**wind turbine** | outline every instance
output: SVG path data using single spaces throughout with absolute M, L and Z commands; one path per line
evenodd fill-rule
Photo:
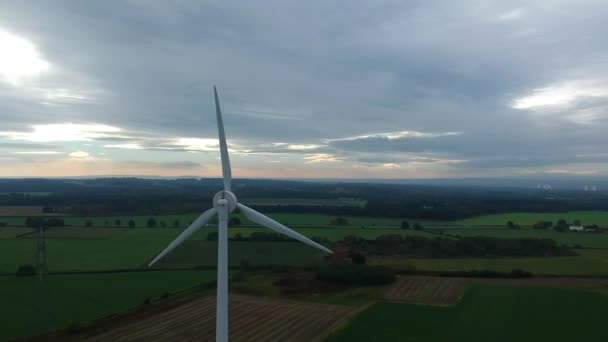
M 214 95 L 222 166 L 224 189 L 215 194 L 212 208 L 204 212 L 157 256 L 147 267 L 150 267 L 202 228 L 214 215 L 218 214 L 218 254 L 217 277 L 216 342 L 228 342 L 228 215 L 238 207 L 245 216 L 253 222 L 328 253 L 332 253 L 332 251 L 272 219 L 238 202 L 236 197 L 231 191 L 231 170 L 221 111 L 216 87 L 214 85 Z

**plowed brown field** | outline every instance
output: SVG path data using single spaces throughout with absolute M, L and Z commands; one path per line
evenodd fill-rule
M 455 303 L 464 295 L 465 283 L 462 279 L 452 278 L 431 277 L 417 276 L 400 276 L 393 286 L 389 289 L 385 295 L 385 300 L 409 303 L 437 305 L 447 305 Z
M 256 297 L 237 295 L 230 295 L 230 341 L 315 341 L 323 339 L 339 324 L 353 315 L 357 309 L 352 307 Z M 215 341 L 215 297 L 209 296 L 194 300 L 174 308 L 134 321 L 113 327 L 94 336 L 88 334 L 80 339 L 90 341 Z

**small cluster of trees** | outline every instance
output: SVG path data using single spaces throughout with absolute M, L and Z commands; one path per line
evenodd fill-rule
M 252 232 L 249 237 L 245 237 L 240 233 L 235 234 L 233 238 L 228 238 L 232 241 L 253 241 L 276 242 L 298 242 L 290 238 L 281 234 L 270 232 Z M 218 232 L 214 232 L 207 233 L 207 241 L 218 241 Z M 316 242 L 327 242 L 326 238 L 317 237 L 313 237 L 313 240 L 317 239 Z
M 370 255 L 406 255 L 416 257 L 479 257 L 506 256 L 557 256 L 576 255 L 572 250 L 563 245 L 559 245 L 551 239 L 506 239 L 490 237 L 467 237 L 459 239 L 431 238 L 416 236 L 382 235 L 373 240 L 368 240 L 355 236 L 346 236 L 342 242 L 350 247 L 354 254 L 359 253 Z
M 411 228 L 415 230 L 422 230 L 423 228 L 423 226 L 418 222 L 414 222 L 410 227 L 410 223 L 407 221 L 402 221 L 400 227 L 402 229 L 409 229 Z
M 555 224 L 551 221 L 540 220 L 533 224 L 531 228 L 540 230 L 547 229 L 553 229 L 559 232 L 565 232 L 569 231 L 570 225 L 579 226 L 583 225 L 579 219 L 573 220 L 571 224 L 564 219 L 559 219 Z M 508 229 L 521 229 L 520 225 L 516 224 L 512 221 L 508 221 L 506 225 Z M 587 225 L 583 226 L 587 229 L 596 230 L 600 231 L 599 230 L 599 226 L 594 224 L 592 225 Z

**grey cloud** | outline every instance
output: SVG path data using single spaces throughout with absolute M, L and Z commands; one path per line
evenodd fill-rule
M 368 153 L 376 154 L 376 159 L 392 160 L 395 154 L 435 153 L 446 159 L 471 160 L 458 167 L 498 169 L 505 167 L 581 162 L 571 155 L 600 152 L 608 141 L 607 108 L 603 98 L 582 98 L 566 111 L 537 113 L 510 108 L 513 100 L 548 85 L 571 79 L 600 78 L 608 73 L 608 48 L 601 33 L 608 30 L 608 8 L 603 1 L 545 3 L 541 1 L 484 2 L 352 1 L 338 5 L 322 1 L 305 2 L 197 3 L 150 1 L 125 3 L 56 1 L 0 4 L 0 25 L 32 40 L 58 71 L 42 80 L 42 88 L 68 87 L 92 97 L 94 101 L 44 106 L 37 95 L 0 85 L 0 111 L 5 130 L 18 130 L 33 123 L 94 122 L 114 125 L 132 133 L 125 137 L 107 138 L 109 142 L 141 142 L 143 149 L 183 151 L 187 149 L 162 142 L 167 137 L 215 138 L 216 130 L 211 93 L 211 84 L 218 83 L 228 137 L 237 148 L 263 153 L 329 153 L 365 162 Z M 464 132 L 459 136 L 447 136 L 425 139 L 387 139 L 378 137 L 332 142 L 325 147 L 307 152 L 263 147 L 274 142 L 321 144 L 328 139 L 404 130 L 431 132 Z M 592 124 L 575 121 L 577 115 L 593 115 Z
M 134 160 L 130 161 L 123 161 L 118 164 L 126 167 L 143 168 L 141 169 L 148 168 L 152 168 L 175 169 L 193 169 L 201 166 L 201 164 L 190 161 L 161 162 L 157 162 L 139 161 Z

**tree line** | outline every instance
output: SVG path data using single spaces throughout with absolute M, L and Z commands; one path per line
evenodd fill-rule
M 436 238 L 430 238 L 419 236 L 403 236 L 395 234 L 378 236 L 376 239 L 370 240 L 355 236 L 345 237 L 341 242 L 350 247 L 351 254 L 360 253 L 368 255 L 378 255 L 383 256 L 400 255 L 423 258 L 446 258 L 469 257 L 505 257 L 522 256 L 533 257 L 566 256 L 577 255 L 574 251 L 566 246 L 557 244 L 553 239 L 532 239 L 528 238 L 514 239 L 506 239 L 491 237 L 466 237 L 458 239 Z

